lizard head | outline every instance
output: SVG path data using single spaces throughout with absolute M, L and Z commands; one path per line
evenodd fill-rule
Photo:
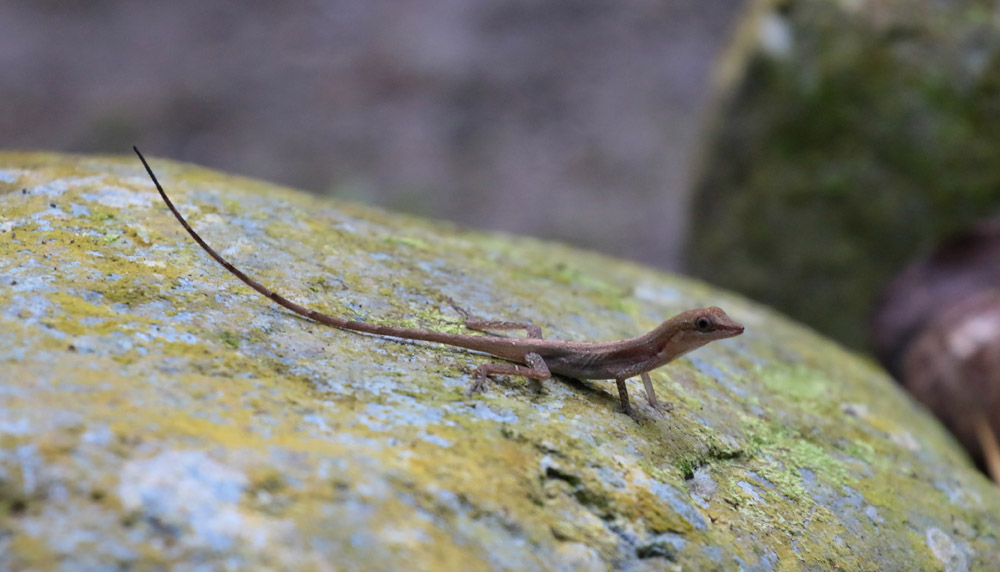
M 664 344 L 664 350 L 670 360 L 677 358 L 712 341 L 737 336 L 744 332 L 744 326 L 731 319 L 721 308 L 713 307 L 692 310 L 681 313 L 663 323 L 659 329 L 663 332 L 659 336 Z
M 681 314 L 687 318 L 687 327 L 695 336 L 711 338 L 707 341 L 737 336 L 744 332 L 744 326 L 734 321 L 720 308 L 713 306 L 708 308 L 689 311 Z

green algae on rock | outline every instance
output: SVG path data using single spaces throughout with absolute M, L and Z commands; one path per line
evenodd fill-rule
M 484 317 L 535 322 L 552 338 L 606 340 L 634 335 L 689 307 L 718 304 L 749 328 L 742 337 L 716 343 L 653 373 L 658 392 L 678 406 L 665 415 L 637 401 L 641 423 L 617 412 L 614 384 L 554 379 L 538 389 L 518 378 L 493 383 L 485 396 L 465 397 L 472 369 L 490 358 L 463 351 L 324 328 L 286 312 L 239 284 L 192 243 L 161 204 L 136 160 L 5 153 L 0 162 L 0 569 L 211 567 L 316 570 L 553 570 L 995 570 L 1000 562 L 1000 495 L 970 465 L 946 434 L 873 365 L 760 307 L 700 284 L 597 255 L 527 239 L 473 233 L 163 161 L 153 163 L 165 185 L 202 235 L 245 269 L 303 304 L 361 319 L 459 331 L 459 318 L 447 301 L 451 297 Z
M 694 221 L 686 258 L 691 272 L 782 310 L 853 348 L 868 344 L 867 322 L 881 288 L 918 253 L 1000 209 L 1000 20 L 994 0 L 875 0 L 834 2 L 827 0 L 751 0 L 748 14 L 721 66 L 718 106 L 694 188 Z

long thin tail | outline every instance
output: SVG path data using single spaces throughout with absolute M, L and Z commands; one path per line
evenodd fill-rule
M 245 284 L 274 302 L 297 314 L 325 325 L 355 331 L 378 335 L 442 343 L 496 354 L 489 340 L 498 338 L 488 336 L 455 334 L 374 324 L 366 322 L 350 320 L 322 313 L 297 304 L 261 284 L 237 268 L 223 257 L 204 241 L 179 212 L 167 195 L 146 160 L 138 149 L 133 145 L 133 149 L 138 156 L 163 200 L 178 221 L 199 246 L 228 271 Z

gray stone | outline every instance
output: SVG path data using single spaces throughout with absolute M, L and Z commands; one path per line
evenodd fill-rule
M 692 273 L 773 306 L 855 349 L 867 346 L 869 317 L 881 289 L 912 258 L 949 235 L 1000 211 L 1000 23 L 995 0 L 850 0 L 753 0 L 721 67 L 717 107 L 695 185 L 692 232 L 686 257 Z
M 521 379 L 499 380 L 483 395 L 465 396 L 473 367 L 491 358 L 456 349 L 342 332 L 299 319 L 240 285 L 192 242 L 162 205 L 137 160 L 7 153 L 0 156 L 0 570 L 209 569 L 383 570 L 997 570 L 1000 497 L 943 431 L 875 366 L 764 308 L 703 284 L 593 254 L 534 240 L 470 232 L 160 160 L 152 164 L 192 225 L 239 266 L 297 301 L 330 312 L 378 322 L 460 331 L 449 297 L 485 317 L 533 321 L 551 338 L 605 340 L 638 334 L 683 309 L 717 303 L 749 328 L 743 336 L 709 345 L 652 375 L 661 396 L 677 404 L 671 413 L 659 413 L 635 398 L 639 421 L 620 414 L 614 384 L 554 379 L 537 388 Z

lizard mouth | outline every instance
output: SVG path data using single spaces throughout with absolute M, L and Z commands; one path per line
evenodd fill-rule
M 745 330 L 744 325 L 734 322 L 728 324 L 720 325 L 717 330 L 717 333 L 720 334 L 720 338 L 734 337 L 742 334 Z

